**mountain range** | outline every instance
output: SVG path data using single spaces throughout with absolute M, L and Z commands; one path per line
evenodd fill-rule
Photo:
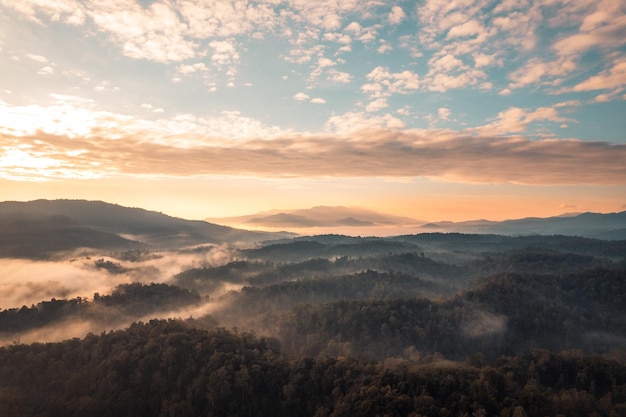
M 250 231 L 199 220 L 186 220 L 138 208 L 130 208 L 99 201 L 71 200 L 37 200 L 28 202 L 0 202 L 0 257 L 45 258 L 56 252 L 87 248 L 112 250 L 145 249 L 175 249 L 204 244 L 245 243 L 294 238 L 296 233 L 280 232 Z M 388 234 L 402 235 L 420 233 L 436 233 L 494 234 L 515 236 L 534 235 L 557 235 L 578 236 L 609 240 L 626 240 L 626 212 L 605 214 L 591 213 L 543 218 L 528 218 L 498 222 L 485 220 L 450 222 L 425 223 L 414 219 L 383 214 L 359 208 L 318 206 L 310 209 L 266 212 L 245 216 L 209 220 L 216 222 L 241 225 L 248 228 L 263 227 L 274 230 L 293 230 L 302 234 L 315 229 L 335 233 L 342 230 L 367 231 L 372 236 L 382 229 Z
M 0 256 L 8 257 L 46 257 L 52 252 L 72 250 L 79 248 L 114 249 L 118 250 L 135 248 L 170 249 L 203 244 L 246 243 L 295 236 L 289 233 L 252 232 L 214 224 L 204 221 L 193 221 L 173 217 L 157 212 L 136 208 L 130 208 L 99 201 L 71 200 L 37 200 L 28 202 L 0 202 Z
M 626 239 L 626 212 L 605 214 L 597 213 L 571 213 L 558 216 L 543 218 L 533 217 L 501 221 L 477 220 L 458 222 L 445 221 L 428 223 L 413 218 L 394 216 L 354 207 L 341 207 L 318 206 L 309 209 L 291 210 L 275 210 L 237 217 L 208 218 L 207 221 L 234 226 L 268 230 L 280 228 L 305 233 L 311 229 L 318 233 L 326 233 L 324 229 L 337 229 L 368 234 L 377 234 L 384 228 L 385 234 L 428 233 L 438 232 L 443 233 L 494 234 L 517 236 L 522 235 L 556 235 L 579 236 L 602 239 L 617 240 Z
M 357 207 L 329 206 L 317 206 L 309 209 L 285 210 L 272 210 L 249 215 L 217 218 L 206 218 L 207 221 L 223 224 L 268 228 L 304 228 L 359 227 L 382 226 L 391 227 L 395 226 L 399 227 L 416 226 L 426 222 L 410 218 L 385 214 Z
M 578 236 L 610 240 L 626 240 L 626 211 L 624 212 L 603 214 L 595 213 L 570 214 L 545 218 L 532 217 L 498 222 L 485 220 L 480 220 L 460 222 L 439 222 L 422 225 L 420 229 L 424 232 L 453 232 L 473 234 L 527 235 L 559 235 Z

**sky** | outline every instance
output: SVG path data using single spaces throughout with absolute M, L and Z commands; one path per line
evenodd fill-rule
M 577 212 L 614 212 L 626 210 L 626 0 L 432 0 L 410 1 L 354 0 L 156 0 L 0 0 L 0 200 L 89 199 L 145 208 L 188 219 L 241 215 L 274 209 L 294 209 L 318 206 L 356 206 L 428 221 L 486 219 L 496 220 Z

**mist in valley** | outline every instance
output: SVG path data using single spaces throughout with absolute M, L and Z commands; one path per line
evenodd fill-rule
M 623 402 L 619 389 L 625 384 L 626 312 L 623 301 L 626 290 L 626 242 L 552 236 L 517 236 L 432 234 L 364 238 L 338 235 L 303 236 L 258 242 L 188 245 L 178 248 L 73 249 L 46 254 L 45 259 L 3 258 L 0 266 L 0 377 L 18 382 L 0 392 L 0 410 L 15 416 L 35 403 L 47 416 L 53 410 L 90 410 L 88 415 L 113 415 L 141 406 L 141 415 L 152 415 L 160 409 L 181 407 L 180 416 L 219 410 L 216 415 L 246 415 L 257 409 L 272 415 L 315 415 L 338 415 L 343 408 L 347 415 L 371 415 L 354 409 L 370 409 L 372 398 L 406 416 L 409 408 L 433 415 L 450 415 L 443 410 L 508 410 L 503 416 L 534 408 L 525 398 L 527 383 L 536 379 L 556 393 L 543 399 L 543 414 L 570 409 L 562 399 L 575 391 L 592 399 L 582 410 L 619 409 Z M 615 384 L 582 385 L 569 377 L 572 368 L 580 372 L 600 372 Z M 488 402 L 479 389 L 485 378 L 496 378 L 492 389 L 504 390 L 501 398 Z M 444 385 L 454 383 L 454 391 L 475 399 L 472 407 L 446 393 Z M 52 381 L 59 375 L 67 380 L 53 387 L 37 375 Z M 46 357 L 36 374 L 25 369 Z M 559 383 L 552 382 L 551 369 L 560 369 Z M 32 387 L 47 386 L 49 394 L 41 396 Z M 309 382 L 330 392 L 301 388 Z M 413 381 L 420 393 L 407 388 L 406 381 Z M 439 381 L 442 391 L 432 391 L 432 381 Z M 125 400 L 123 389 L 137 394 Z M 611 392 L 611 402 L 599 401 Z M 10 360 L 17 354 L 24 362 Z
M 432 234 L 376 238 L 360 238 L 337 235 L 323 235 L 243 245 L 230 244 L 193 246 L 174 250 L 77 251 L 58 254 L 54 260 L 5 259 L 0 265 L 2 300 L 0 315 L 0 340 L 1 344 L 61 341 L 128 327 L 132 323 L 166 318 L 191 319 L 210 327 L 223 327 L 278 339 L 289 353 L 298 356 L 351 356 L 380 360 L 390 357 L 405 357 L 409 348 L 459 359 L 479 351 L 494 357 L 536 347 L 555 349 L 581 348 L 591 351 L 605 351 L 625 345 L 618 332 L 626 328 L 619 302 L 610 303 L 623 277 L 624 261 L 617 256 L 624 243 L 588 240 L 583 246 L 577 238 L 565 241 L 560 237 L 537 238 Z M 592 287 L 585 294 L 571 284 L 585 279 Z M 590 337 L 591 331 L 602 332 L 604 337 Z M 21 326 L 6 323 L 24 322 Z

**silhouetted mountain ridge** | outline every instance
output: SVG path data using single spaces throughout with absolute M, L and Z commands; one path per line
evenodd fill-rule
M 186 220 L 139 208 L 130 208 L 99 201 L 73 200 L 38 200 L 27 202 L 0 202 L 0 256 L 31 257 L 45 257 L 51 252 L 85 247 L 101 249 L 125 249 L 144 246 L 155 248 L 178 248 L 191 245 L 243 242 L 254 242 L 292 235 L 285 233 L 252 232 L 214 224 L 203 221 Z
M 402 226 L 423 224 L 425 222 L 411 218 L 391 215 L 356 207 L 330 206 L 317 206 L 308 209 L 286 210 L 273 210 L 250 215 L 218 218 L 209 218 L 205 220 L 226 224 L 236 225 L 241 224 L 260 227 L 281 228 L 335 227 L 343 226 L 354 227 L 385 226 Z
M 452 222 L 446 221 L 429 223 L 420 227 L 425 231 L 450 232 L 481 234 L 522 235 L 562 235 L 577 236 L 615 240 L 621 240 L 626 239 L 626 211 L 624 212 L 603 214 L 589 212 L 575 215 L 559 216 L 544 218 L 533 217 L 497 222 L 485 220 L 479 220 L 459 222 Z

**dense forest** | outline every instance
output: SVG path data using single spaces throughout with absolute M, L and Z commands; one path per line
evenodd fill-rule
M 153 320 L 146 324 L 138 323 L 126 329 L 53 344 L 16 345 L 0 349 L 0 414 L 6 417 L 23 416 L 172 416 L 491 416 L 623 416 L 626 412 L 626 365 L 622 358 L 586 357 L 579 351 L 554 352 L 534 350 L 523 355 L 503 356 L 488 364 L 479 353 L 461 362 L 449 362 L 436 357 L 426 362 L 406 361 L 383 364 L 344 357 L 290 358 L 282 354 L 278 340 L 218 329 L 209 331 L 195 327 L 193 322 Z
M 79 297 L 49 299 L 32 305 L 0 309 L 0 378 L 0 415 L 5 416 L 232 416 L 624 416 L 626 411 L 626 242 L 559 236 L 510 237 L 490 235 L 426 234 L 388 238 L 360 238 L 330 235 L 291 239 L 243 248 L 231 247 L 223 262 L 201 264 L 175 273 L 163 282 L 131 282 Z M 134 279 L 138 265 L 161 265 L 175 254 L 133 249 L 87 260 L 92 270 L 112 279 Z M 52 326 L 69 326 L 79 321 L 93 332 L 57 343 L 20 343 L 21 338 Z M 210 259 L 208 246 L 176 252 L 181 255 Z

